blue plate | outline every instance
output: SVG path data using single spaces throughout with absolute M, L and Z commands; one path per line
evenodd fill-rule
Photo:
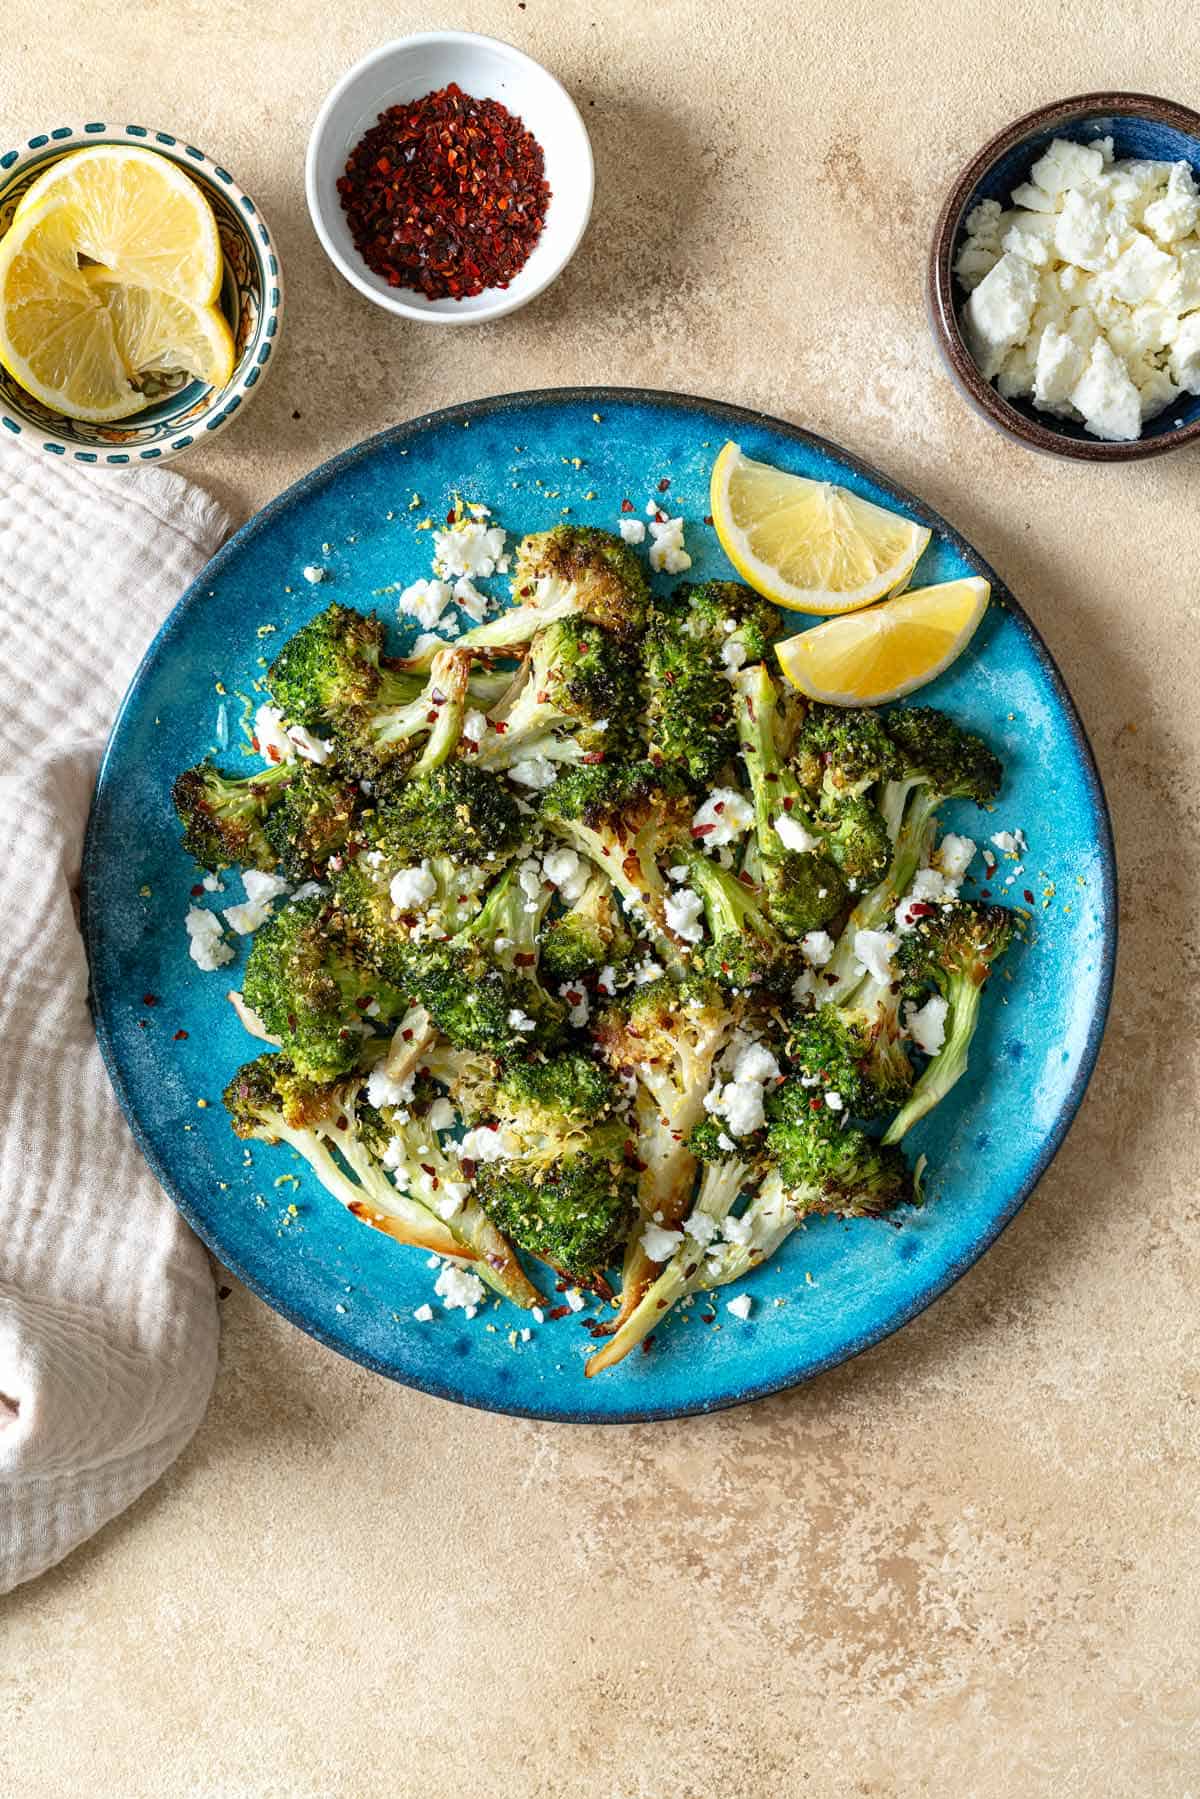
M 936 513 L 827 441 L 756 414 L 676 395 L 587 389 L 523 394 L 470 403 L 397 427 L 327 463 L 268 506 L 222 550 L 180 602 L 149 650 L 121 709 L 100 771 L 83 862 L 84 917 L 98 1035 L 120 1101 L 155 1175 L 222 1262 L 279 1312 L 327 1345 L 398 1381 L 466 1404 L 541 1418 L 611 1421 L 672 1417 L 731 1405 L 790 1386 L 872 1345 L 922 1310 L 972 1264 L 1019 1209 L 1061 1142 L 1093 1069 L 1109 999 L 1116 938 L 1115 876 L 1108 814 L 1088 744 L 1059 674 L 1033 627 L 994 573 Z M 231 1135 L 219 1096 L 234 1068 L 256 1050 L 223 998 L 239 967 L 205 975 L 190 962 L 183 920 L 198 873 L 181 850 L 169 792 L 174 772 L 211 750 L 238 765 L 240 701 L 286 635 L 334 599 L 396 615 L 388 590 L 429 573 L 432 535 L 419 522 L 444 517 L 455 492 L 486 503 L 514 534 L 568 517 L 613 528 L 626 497 L 639 515 L 667 478 L 671 509 L 685 515 L 696 577 L 729 573 L 706 515 L 709 471 L 718 447 L 731 436 L 752 456 L 848 487 L 933 527 L 916 583 L 981 573 L 993 583 L 993 604 L 967 653 L 922 696 L 986 735 L 1005 759 L 1008 778 L 993 816 L 952 808 L 946 821 L 984 841 L 993 830 L 1023 828 L 1029 841 L 1024 873 L 1006 890 L 1002 861 L 993 892 L 1016 903 L 1032 893 L 1032 932 L 990 987 L 968 1077 L 908 1141 L 930 1155 L 929 1204 L 894 1224 L 822 1220 L 801 1231 L 746 1284 L 755 1304 L 747 1323 L 702 1303 L 666 1321 L 650 1351 L 589 1382 L 581 1366 L 591 1341 L 574 1316 L 533 1326 L 528 1342 L 510 1333 L 530 1321 L 510 1307 L 415 1321 L 413 1310 L 434 1297 L 426 1259 L 353 1222 L 287 1149 L 242 1145 Z M 228 906 L 244 896 L 233 874 L 227 890 L 197 903 Z M 331 571 L 320 587 L 301 576 L 313 562 Z

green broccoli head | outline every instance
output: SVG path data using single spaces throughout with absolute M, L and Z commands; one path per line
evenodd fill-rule
M 822 850 L 856 891 L 874 884 L 884 876 L 891 860 L 892 842 L 886 821 L 877 807 L 866 797 L 850 797 L 827 802 L 821 812 Z
M 865 1118 L 880 1117 L 902 1102 L 911 1083 L 911 1070 L 899 1080 L 887 1059 L 875 1055 L 875 1027 L 865 1014 L 843 1011 L 827 1005 L 797 1021 L 787 1047 L 788 1057 L 802 1090 L 823 1102 L 831 1095 L 839 1112 Z
M 332 721 L 332 736 L 339 762 L 358 778 L 376 781 L 394 771 L 420 776 L 442 765 L 453 754 L 460 741 L 469 698 L 470 654 L 453 645 L 434 651 L 427 679 L 417 685 L 416 695 L 397 702 L 380 695 L 376 700 L 345 708 Z
M 522 815 L 510 788 L 497 776 L 469 761 L 453 760 L 424 775 L 406 779 L 393 773 L 384 775 L 375 786 L 372 808 L 363 821 L 367 840 L 390 857 L 412 861 L 424 856 L 447 855 L 460 862 L 474 864 L 505 855 L 519 843 L 526 830 Z
M 494 1101 L 494 1112 L 514 1129 L 520 1137 L 563 1141 L 578 1134 L 580 1127 L 592 1125 L 605 1119 L 615 1109 L 620 1095 L 610 1070 L 582 1051 L 570 1050 L 539 1060 L 515 1061 L 508 1065 L 498 1081 Z
M 642 647 L 645 678 L 644 723 L 651 761 L 661 761 L 680 771 L 696 787 L 706 786 L 737 749 L 731 715 L 729 684 L 715 644 L 707 635 L 694 635 L 687 629 L 688 619 L 675 608 L 655 609 Z
M 821 1098 L 796 1080 L 788 1080 L 768 1097 L 765 1108 L 767 1116 L 766 1150 L 777 1169 L 791 1205 L 800 1213 L 829 1213 L 844 1217 L 878 1216 L 914 1199 L 913 1180 L 898 1150 L 880 1144 L 855 1126 L 842 1124 Z
M 938 907 L 903 935 L 895 964 L 905 997 L 915 1000 L 934 986 L 944 997 L 951 997 L 955 986 L 968 985 L 980 989 L 988 979 L 993 963 L 1007 949 L 1013 934 L 1014 914 L 1003 906 L 979 902 L 960 901 L 952 906 Z
M 706 642 L 712 655 L 719 660 L 721 649 L 734 636 L 744 652 L 743 661 L 751 664 L 764 660 L 779 630 L 779 615 L 774 605 L 747 586 L 733 581 L 714 579 L 698 585 L 686 584 L 677 589 L 671 605 L 689 636 Z
M 528 657 L 516 673 L 505 696 L 486 714 L 491 728 L 474 754 L 479 762 L 489 768 L 505 768 L 538 751 L 556 760 L 599 761 L 630 743 L 638 705 L 635 666 L 627 647 L 600 626 L 576 616 L 554 620 L 535 634 Z
M 615 761 L 572 767 L 563 771 L 542 798 L 542 818 L 576 823 L 607 838 L 629 838 L 641 825 L 655 817 L 661 818 L 664 834 L 685 829 L 691 817 L 691 801 L 686 787 L 673 771 L 646 761 Z
M 422 686 L 418 679 L 386 670 L 382 662 L 385 639 L 383 622 L 373 613 L 363 614 L 335 603 L 302 627 L 281 649 L 268 671 L 268 685 L 286 719 L 316 730 L 337 718 L 342 712 L 360 707 L 400 704 L 415 697 Z
M 783 936 L 766 911 L 760 891 L 695 848 L 686 854 L 690 885 L 702 897 L 710 940 L 699 953 L 700 963 L 721 986 L 733 990 L 756 988 L 787 995 L 804 964 L 798 946 Z
M 445 942 L 408 943 L 401 952 L 408 990 L 424 1006 L 442 1033 L 457 1047 L 502 1056 L 524 1053 L 532 1043 L 545 1047 L 557 1041 L 564 1028 L 565 1010 L 561 1002 L 550 996 L 535 978 L 499 967 L 482 949 L 476 950 L 453 939 Z
M 300 1075 L 316 1081 L 330 1081 L 352 1069 L 362 1052 L 366 1012 L 385 1021 L 398 1017 L 405 1009 L 405 996 L 374 971 L 356 961 L 349 949 L 331 934 L 332 914 L 328 901 L 316 896 L 292 903 L 264 924 L 256 935 L 246 968 L 242 995 L 273 1037 L 278 1039 Z
M 626 641 L 640 636 L 646 625 L 650 589 L 644 569 L 634 551 L 619 537 L 595 527 L 564 524 L 525 537 L 518 547 L 512 582 L 513 597 L 523 606 L 531 606 L 549 612 L 568 598 L 571 609 Z
M 872 785 L 898 772 L 899 760 L 896 747 L 879 713 L 868 709 L 846 708 L 816 703 L 810 706 L 799 728 L 793 746 L 793 766 L 802 786 L 810 793 L 837 801 L 861 795 Z
M 173 804 L 184 827 L 183 848 L 197 863 L 213 872 L 233 864 L 270 870 L 277 864 L 277 852 L 265 829 L 271 809 L 277 806 L 296 774 L 296 764 L 288 760 L 273 764 L 246 777 L 224 775 L 209 759 L 178 774 L 172 789 Z
M 580 1144 L 551 1166 L 519 1159 L 483 1164 L 475 1168 L 476 1193 L 486 1213 L 505 1236 L 576 1284 L 606 1294 L 611 1291 L 604 1273 L 616 1258 L 631 1221 L 637 1176 L 627 1152 L 627 1130 L 618 1120 L 592 1128 Z
M 540 940 L 540 966 L 546 978 L 560 982 L 575 981 L 606 966 L 619 967 L 632 953 L 635 941 L 625 922 L 611 884 L 602 870 L 597 868 L 589 876 L 583 892 L 566 911 L 547 925 Z
M 911 707 L 892 712 L 886 719 L 886 729 L 894 748 L 900 778 L 925 781 L 940 796 L 968 798 L 983 806 L 995 798 L 1003 777 L 1002 765 L 987 744 L 977 736 L 963 730 L 939 710 L 926 707 Z
M 843 910 L 847 899 L 846 885 L 836 865 L 817 852 L 785 850 L 762 859 L 762 889 L 770 917 L 783 935 L 798 940 L 810 932 L 825 927 Z
M 284 786 L 277 804 L 271 808 L 264 824 L 264 834 L 289 880 L 301 881 L 320 877 L 330 859 L 344 849 L 353 831 L 362 796 L 357 784 L 340 775 L 333 766 L 321 766 L 302 759 L 297 762 L 293 779 Z

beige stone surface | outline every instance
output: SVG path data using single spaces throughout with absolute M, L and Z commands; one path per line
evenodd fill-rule
M 0 1789 L 11 1795 L 311 1799 L 482 1791 L 503 1799 L 885 1799 L 914 1796 L 1182 1799 L 1200 1794 L 1197 1472 L 1196 646 L 1200 463 L 1195 453 L 1101 472 L 1031 456 L 974 419 L 940 373 L 924 323 L 921 268 L 938 199 L 962 158 L 997 126 L 1039 100 L 1112 83 L 1200 102 L 1189 9 L 1154 0 L 1090 8 L 1028 0 L 997 6 L 846 0 L 841 4 L 466 0 L 457 9 L 229 0 L 6 0 L 0 37 L 0 136 L 10 140 L 70 119 L 124 117 L 177 131 L 216 153 L 267 209 L 287 272 L 288 312 L 279 366 L 243 422 L 182 466 L 249 510 L 316 462 L 397 418 L 494 390 L 594 380 L 669 386 L 759 406 L 831 434 L 925 494 L 1001 569 L 1050 641 L 1090 728 L 1114 810 L 1123 879 L 1122 956 L 1114 1012 L 1099 1070 L 1074 1132 L 1025 1211 L 979 1267 L 898 1338 L 805 1389 L 723 1417 L 632 1429 L 569 1429 L 478 1415 L 396 1388 L 325 1352 L 235 1286 L 225 1305 L 222 1369 L 207 1424 L 158 1490 L 0 1615 Z M 304 211 L 301 162 L 312 113 L 344 66 L 379 41 L 433 23 L 507 36 L 552 66 L 577 96 L 595 142 L 599 194 L 591 232 L 566 277 L 530 309 L 487 329 L 440 334 L 389 319 L 344 285 L 320 252 Z

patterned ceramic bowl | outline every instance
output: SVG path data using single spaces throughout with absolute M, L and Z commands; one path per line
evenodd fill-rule
M 0 367 L 0 428 L 47 453 L 89 464 L 120 465 L 167 460 L 224 428 L 254 394 L 276 351 L 283 301 L 282 279 L 270 232 L 255 202 L 237 186 L 229 172 L 182 139 L 135 124 L 88 123 L 80 127 L 65 126 L 34 136 L 18 147 L 0 152 L 0 237 L 7 229 L 23 193 L 46 166 L 71 150 L 100 142 L 149 147 L 179 164 L 203 190 L 216 215 L 225 264 L 220 304 L 233 332 L 237 358 L 230 382 L 218 390 L 182 376 L 161 378 L 141 411 L 124 420 L 103 424 L 74 421 L 34 400 Z

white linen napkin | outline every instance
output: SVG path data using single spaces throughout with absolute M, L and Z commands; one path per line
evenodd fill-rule
M 145 1166 L 107 1079 L 86 1006 L 87 968 L 76 913 L 84 827 L 99 756 L 117 705 L 154 630 L 227 533 L 231 521 L 210 497 L 168 470 L 93 471 L 0 443 L 0 1048 L 0 1594 L 40 1574 L 131 1503 L 176 1458 L 203 1416 L 215 1374 L 218 1326 L 212 1273 L 206 1255 Z

